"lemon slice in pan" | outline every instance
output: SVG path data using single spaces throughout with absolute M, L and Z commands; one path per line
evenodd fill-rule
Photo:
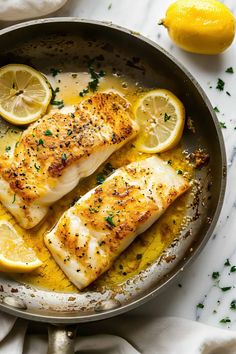
M 11 224 L 1 219 L 0 224 L 0 271 L 7 272 L 29 272 L 37 268 L 43 264 L 37 257 L 33 249 L 27 247 L 22 238 Z
M 41 73 L 26 65 L 20 64 L 10 64 L 0 68 L 0 115 L 9 122 L 16 125 L 21 125 L 28 124 L 38 119 L 44 115 L 50 102 L 52 95 L 52 91 L 50 85 L 45 77 Z
M 139 150 L 146 153 L 157 153 L 166 151 L 177 145 L 182 136 L 185 119 L 185 110 L 182 103 L 174 94 L 167 90 L 162 89 L 158 89 L 149 92 L 139 99 L 134 108 L 136 119 L 140 127 L 140 133 L 135 144 Z

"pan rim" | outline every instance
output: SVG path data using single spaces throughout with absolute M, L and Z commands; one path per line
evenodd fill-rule
M 222 174 L 221 174 L 218 200 L 212 220 L 211 224 L 204 237 L 189 256 L 179 262 L 170 277 L 153 290 L 139 298 L 119 308 L 100 313 L 84 315 L 60 315 L 59 311 L 57 316 L 44 314 L 32 313 L 19 309 L 12 308 L 0 302 L 0 310 L 25 319 L 41 322 L 67 324 L 91 322 L 108 318 L 122 314 L 135 308 L 142 305 L 156 296 L 171 284 L 188 265 L 195 260 L 205 246 L 212 234 L 218 221 L 223 204 L 226 187 L 226 181 L 227 163 L 225 146 L 222 132 L 221 132 L 216 115 L 210 102 L 205 92 L 193 75 L 173 56 L 155 42 L 140 34 L 133 31 L 107 21 L 100 21 L 84 19 L 80 19 L 76 17 L 52 17 L 50 18 L 33 20 L 16 24 L 0 30 L 0 36 L 17 30 L 23 28 L 42 24 L 57 23 L 83 23 L 110 28 L 119 32 L 122 32 L 138 39 L 160 52 L 176 65 L 192 83 L 209 111 L 216 131 L 221 157 L 222 164 L 221 166 Z

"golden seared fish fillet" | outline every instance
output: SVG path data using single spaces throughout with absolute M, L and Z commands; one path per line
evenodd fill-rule
M 64 113 L 60 112 L 49 114 L 30 126 L 24 132 L 11 157 L 3 157 L 0 161 L 0 200 L 4 205 L 15 217 L 20 225 L 26 229 L 31 228 L 38 224 L 46 214 L 50 205 L 72 190 L 78 183 L 80 179 L 93 173 L 109 156 L 137 134 L 138 128 L 134 121 L 130 105 L 120 94 L 109 92 L 111 93 L 98 93 L 83 101 L 79 106 L 74 108 L 74 113 Z
M 119 169 L 106 180 L 102 185 L 95 188 L 86 194 L 72 207 L 64 213 L 52 231 L 45 235 L 45 243 L 55 260 L 74 285 L 82 289 L 98 278 L 101 274 L 110 268 L 113 262 L 134 240 L 136 236 L 144 232 L 159 218 L 172 202 L 189 188 L 189 183 L 171 167 L 157 157 L 151 157 L 144 160 L 132 163 Z

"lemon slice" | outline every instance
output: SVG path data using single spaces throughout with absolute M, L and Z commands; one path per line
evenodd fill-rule
M 157 153 L 166 151 L 177 145 L 182 136 L 185 119 L 185 110 L 182 103 L 174 94 L 167 90 L 162 89 L 158 89 L 149 92 L 139 99 L 134 108 L 136 119 L 140 127 L 140 133 L 136 142 L 136 147 L 141 151 L 147 153 Z
M 42 265 L 42 263 L 37 257 L 33 249 L 27 247 L 24 242 L 22 238 L 11 224 L 5 221 L 0 221 L 0 271 L 7 272 L 29 272 L 33 270 Z
M 46 78 L 40 73 L 34 69 L 26 65 L 18 64 L 10 64 L 0 68 L 0 115 L 9 122 L 18 125 L 28 124 L 38 119 L 44 115 L 50 102 L 52 95 L 52 91 Z

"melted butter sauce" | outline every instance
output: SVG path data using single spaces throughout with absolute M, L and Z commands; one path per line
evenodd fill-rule
M 117 287 L 144 269 L 149 265 L 154 262 L 179 234 L 182 227 L 183 227 L 190 196 L 190 191 L 177 200 L 154 225 L 136 239 L 128 249 L 124 251 L 121 255 L 115 262 L 111 269 L 103 275 L 93 284 L 92 288 L 98 290 L 105 287 Z M 52 206 L 45 220 L 31 230 L 25 230 L 19 227 L 9 212 L 0 204 L 0 219 L 4 219 L 14 224 L 15 228 L 22 236 L 27 244 L 35 250 L 39 259 L 43 262 L 42 266 L 31 273 L 12 275 L 14 279 L 37 287 L 60 292 L 78 292 L 54 261 L 43 242 L 43 234 L 53 227 L 63 212 L 67 209 L 81 196 L 97 185 L 96 177 L 98 173 L 102 172 L 105 164 L 103 164 L 96 173 L 80 182 L 80 184 L 70 193 Z M 77 104 L 86 97 L 83 98 L 78 95 L 87 85 L 89 81 L 89 77 L 88 73 L 83 72 L 79 73 L 61 73 L 54 77 L 48 77 L 54 89 L 59 86 L 59 91 L 55 100 L 63 100 L 65 105 L 70 105 Z M 146 89 L 125 77 L 118 77 L 114 75 L 106 75 L 100 82 L 98 91 L 116 90 L 124 94 L 127 99 L 133 104 Z M 143 159 L 149 155 L 138 152 L 134 141 L 127 144 L 120 150 L 112 155 L 106 162 L 111 164 L 114 168 L 118 168 L 133 161 Z M 22 130 L 14 127 L 9 127 L 3 120 L 0 124 L 0 154 L 7 153 L 12 153 L 15 143 L 19 138 Z M 168 152 L 158 155 L 165 161 L 171 160 L 173 168 L 177 170 L 179 169 L 186 173 L 190 179 L 193 175 L 193 167 L 186 161 L 180 146 Z M 5 152 L 6 146 L 12 146 L 11 150 Z

